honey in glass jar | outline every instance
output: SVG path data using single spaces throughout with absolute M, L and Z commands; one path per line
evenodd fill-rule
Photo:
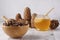
M 37 15 L 34 21 L 34 25 L 37 30 L 45 31 L 49 29 L 50 23 L 50 18 L 47 16 L 41 15 Z

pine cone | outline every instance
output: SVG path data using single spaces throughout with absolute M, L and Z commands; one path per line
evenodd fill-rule
M 59 25 L 59 24 L 58 20 L 51 20 L 50 29 L 53 29 L 51 30 L 56 29 Z
M 19 12 L 16 16 L 16 20 L 22 19 L 21 14 Z
M 31 11 L 29 7 L 26 7 L 24 10 L 24 19 L 28 21 L 29 27 L 31 27 Z

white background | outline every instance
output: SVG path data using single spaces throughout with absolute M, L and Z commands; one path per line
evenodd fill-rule
M 52 18 L 54 18 L 60 20 L 60 0 L 0 0 L 0 22 L 1 20 L 1 16 L 5 15 L 6 17 L 11 18 L 15 18 L 15 16 L 18 12 L 21 13 L 22 17 L 23 17 L 24 12 L 24 8 L 28 6 L 31 10 L 31 13 L 44 14 L 47 12 L 49 12 L 47 11 L 53 7 L 54 8 L 56 8 L 48 15 Z

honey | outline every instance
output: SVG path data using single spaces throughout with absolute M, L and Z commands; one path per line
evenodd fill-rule
M 48 18 L 35 18 L 34 23 L 34 25 L 38 31 L 39 30 L 44 31 L 49 30 L 50 23 L 50 19 Z

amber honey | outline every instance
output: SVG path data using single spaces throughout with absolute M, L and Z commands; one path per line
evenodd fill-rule
M 49 29 L 50 23 L 50 19 L 48 18 L 35 18 L 34 22 L 34 26 L 35 26 L 37 30 L 45 31 Z

